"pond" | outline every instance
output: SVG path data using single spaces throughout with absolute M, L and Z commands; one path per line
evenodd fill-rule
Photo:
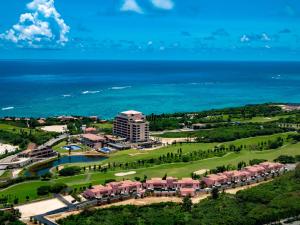
M 64 156 L 58 159 L 54 160 L 50 162 L 47 162 L 44 164 L 32 167 L 30 170 L 26 171 L 25 176 L 39 176 L 43 175 L 48 172 L 53 167 L 55 167 L 63 164 L 72 163 L 82 163 L 99 162 L 108 158 L 101 156 L 94 156 L 78 155 L 74 155 L 72 156 Z

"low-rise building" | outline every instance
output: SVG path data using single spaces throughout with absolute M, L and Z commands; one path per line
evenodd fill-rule
M 44 125 L 46 123 L 45 119 L 40 118 L 40 119 L 37 120 L 37 121 L 40 125 Z
M 266 162 L 262 162 L 264 163 L 260 163 L 259 165 L 265 168 L 267 172 L 277 171 L 281 170 L 284 166 L 284 165 L 280 163 Z
M 67 121 L 71 121 L 78 120 L 78 118 L 71 116 L 60 116 L 56 118 L 63 122 Z
M 52 157 L 58 154 L 50 147 L 48 146 L 42 146 L 34 149 L 29 149 L 24 151 L 19 154 L 20 157 L 40 158 L 45 158 Z
M 251 179 L 251 174 L 245 170 L 241 171 L 235 170 L 233 171 L 226 171 L 222 173 L 226 176 L 227 176 L 227 177 L 230 182 L 236 182 L 245 181 L 249 179 L 250 177 Z
M 157 196 L 173 196 L 177 194 L 183 197 L 188 196 L 193 197 L 199 192 L 201 192 L 200 181 L 189 178 L 183 178 L 179 180 L 173 177 L 167 177 L 166 179 L 158 178 L 152 178 L 143 184 L 140 182 L 127 180 L 119 182 L 112 182 L 105 185 L 106 186 L 99 185 L 86 190 L 82 195 L 89 199 L 96 198 L 100 199 L 106 197 L 112 197 L 121 199 L 121 196 L 133 197 L 134 196 L 143 196 L 146 190 Z M 215 174 L 211 174 L 201 179 L 201 181 L 205 183 L 207 187 L 218 186 L 226 184 L 225 188 L 233 182 L 242 184 L 241 183 L 249 180 L 256 176 L 262 175 L 268 172 L 279 172 L 284 166 L 279 163 L 264 162 L 258 165 L 250 166 L 246 167 L 242 170 L 224 171 L 226 172 Z M 260 177 L 254 179 L 259 181 Z M 205 188 L 205 189 L 211 190 L 211 188 Z
M 179 190 L 180 196 L 184 197 L 188 196 L 190 197 L 194 197 L 196 194 L 196 190 L 193 188 L 180 188 L 180 192 Z
M 118 150 L 124 150 L 129 149 L 132 147 L 127 143 L 126 142 L 126 138 L 124 138 L 112 135 L 105 135 L 107 147 L 108 146 Z
M 90 119 L 94 121 L 97 121 L 98 120 L 98 116 L 89 116 L 89 120 Z
M 93 186 L 93 187 L 84 191 L 83 196 L 86 198 L 90 199 L 94 198 L 99 199 L 101 198 L 110 196 L 112 192 L 112 188 L 110 186 L 96 185 L 98 186 Z
M 10 156 L 4 159 L 0 160 L 0 167 L 4 169 L 8 169 L 21 168 L 33 162 L 31 158 L 19 157 L 15 156 Z
M 116 182 L 111 182 L 106 185 L 112 187 L 112 193 L 116 195 L 119 194 L 127 195 L 140 192 L 142 190 L 142 186 L 141 182 L 128 180 L 124 180 L 126 181 Z
M 106 140 L 103 136 L 98 135 L 89 133 L 85 134 L 82 134 L 80 138 L 81 143 L 88 146 L 92 148 L 98 148 L 96 149 L 103 147 Z
M 205 184 L 209 187 L 213 186 L 214 185 L 220 185 L 225 183 L 229 181 L 228 177 L 226 175 L 222 174 L 211 174 L 207 176 L 202 179 Z
M 252 177 L 259 176 L 266 172 L 266 170 L 263 166 L 257 165 L 253 165 L 255 166 L 249 166 L 244 168 L 243 170 L 247 171 L 248 172 L 249 172 Z
M 199 189 L 200 187 L 200 181 L 198 180 L 194 180 L 191 178 L 182 178 L 182 179 L 177 181 L 175 184 L 176 188 L 190 188 Z
M 136 181 L 124 180 L 126 181 L 115 182 L 111 182 L 105 185 L 106 186 L 100 185 L 94 186 L 91 188 L 84 191 L 83 196 L 89 199 L 95 198 L 98 199 L 115 196 L 128 195 L 133 195 L 138 194 L 143 195 L 144 193 L 141 182 Z
M 93 127 L 87 127 L 84 129 L 84 133 L 90 133 L 94 134 L 97 133 L 97 129 Z
M 147 189 L 154 190 L 158 190 L 163 189 L 167 190 L 168 189 L 168 185 L 167 181 L 162 179 L 163 178 L 151 178 L 151 179 L 146 181 L 145 186 Z

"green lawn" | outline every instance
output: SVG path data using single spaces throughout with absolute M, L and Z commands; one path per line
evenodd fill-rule
M 215 146 L 219 146 L 223 144 L 228 147 L 230 144 L 234 144 L 238 146 L 242 144 L 245 145 L 249 145 L 256 144 L 263 141 L 274 140 L 279 137 L 288 137 L 286 136 L 292 132 L 287 132 L 289 133 L 284 133 L 271 135 L 267 136 L 260 136 L 248 138 L 241 139 L 234 141 L 222 143 L 187 143 L 172 145 L 155 150 L 150 151 L 144 150 L 135 150 L 131 149 L 131 150 L 118 151 L 110 155 L 108 159 L 102 161 L 98 164 L 105 164 L 109 162 L 114 162 L 118 163 L 123 162 L 130 162 L 139 160 L 143 159 L 156 158 L 168 153 L 177 153 L 178 148 L 181 148 L 183 153 L 188 153 L 194 151 L 201 150 L 205 150 L 214 148 Z M 77 163 L 76 165 L 82 166 L 85 165 L 90 165 L 87 163 Z M 89 164 L 95 164 L 94 162 Z
M 178 163 L 158 165 L 152 167 L 137 169 L 135 168 L 136 174 L 123 177 L 117 177 L 113 174 L 121 170 L 110 171 L 106 173 L 95 172 L 93 171 L 88 171 L 84 174 L 70 177 L 60 177 L 52 180 L 51 183 L 57 182 L 63 182 L 73 187 L 86 186 L 90 183 L 95 184 L 103 183 L 107 179 L 113 178 L 118 180 L 127 179 L 132 179 L 137 176 L 142 178 L 145 174 L 149 177 L 161 177 L 167 174 L 170 176 L 175 176 L 179 178 L 184 177 L 189 177 L 192 172 L 202 169 L 211 169 L 217 166 L 231 164 L 236 166 L 238 162 L 243 161 L 247 162 L 251 159 L 257 158 L 261 159 L 272 160 L 283 154 L 288 155 L 300 155 L 300 143 L 296 144 L 288 144 L 276 150 L 258 151 L 248 151 L 244 150 L 239 153 L 230 153 L 223 157 L 219 158 L 213 158 L 197 161 L 185 163 Z M 30 181 L 32 182 L 21 183 L 0 191 L 0 195 L 10 195 L 13 201 L 14 196 L 18 196 L 20 202 L 24 203 L 27 195 L 32 199 L 36 199 L 38 197 L 36 193 L 37 187 L 50 183 L 49 181 Z M 126 172 L 123 169 L 122 172 Z
M 260 123 L 276 121 L 282 118 L 287 118 L 291 116 L 292 115 L 278 115 L 280 116 L 266 117 L 259 117 L 261 116 L 250 118 L 252 119 L 241 119 L 233 118 L 232 121 L 246 123 L 251 123 L 249 122 L 256 123 Z
M 0 177 L 0 182 L 2 180 L 6 180 L 12 177 L 12 171 L 10 170 L 6 170 Z
M 20 133 L 20 129 L 21 130 L 25 131 L 28 132 L 31 130 L 28 128 L 22 128 L 15 126 L 7 124 L 1 123 L 0 124 L 0 129 L 11 133 Z M 33 128 L 32 130 L 34 131 Z
M 94 126 L 100 129 L 112 129 L 113 128 L 113 124 L 110 122 L 106 122 L 108 123 L 100 123 L 92 124 L 92 126 Z
M 105 123 L 97 123 L 92 125 L 94 126 L 100 130 L 100 131 L 105 133 L 106 134 L 112 134 L 113 125 L 112 122 L 109 122 Z
M 20 184 L 14 185 L 8 188 L 3 190 L 0 192 L 0 196 L 4 195 L 9 197 L 9 201 L 12 203 L 16 196 L 19 200 L 19 203 L 25 203 L 26 201 L 26 196 L 28 196 L 31 198 L 28 200 L 33 200 L 39 198 L 36 191 L 37 188 L 43 185 L 46 185 L 50 182 L 38 181 L 31 181 L 29 182 L 25 182 Z M 43 196 L 46 197 L 48 196 Z

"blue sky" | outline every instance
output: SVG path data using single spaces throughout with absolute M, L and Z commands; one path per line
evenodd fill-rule
M 300 60 L 300 0 L 154 0 L 14 0 L 1 0 L 0 15 L 0 58 L 5 59 L 122 59 L 203 60 Z

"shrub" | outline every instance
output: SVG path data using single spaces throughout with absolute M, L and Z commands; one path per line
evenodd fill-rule
M 50 172 L 48 172 L 46 173 L 41 176 L 42 180 L 47 180 L 51 179 L 52 175 Z
M 298 179 L 300 179 L 300 163 L 298 163 L 295 169 L 295 177 Z
M 61 192 L 63 189 L 67 188 L 67 185 L 63 183 L 56 183 L 51 186 L 49 185 L 44 185 L 37 188 L 37 194 L 40 195 L 46 195 L 50 193 L 56 193 L 56 194 Z
M 72 176 L 77 174 L 80 173 L 81 168 L 77 166 L 70 166 L 72 167 L 67 167 L 62 169 L 62 170 L 59 171 L 59 174 L 62 176 Z
M 285 164 L 291 163 L 295 163 L 296 161 L 294 157 L 292 156 L 285 155 L 281 155 L 273 161 L 278 162 Z
M 37 188 L 37 194 L 40 195 L 45 195 L 49 194 L 50 190 L 50 186 L 48 185 L 43 185 L 45 186 L 41 186 Z
M 57 183 L 53 185 L 50 187 L 50 192 L 53 193 L 59 193 L 64 189 L 68 186 L 67 185 L 63 183 Z
M 262 159 L 251 159 L 253 160 L 249 160 L 249 163 L 252 167 L 252 165 L 256 165 L 266 161 L 268 160 Z

